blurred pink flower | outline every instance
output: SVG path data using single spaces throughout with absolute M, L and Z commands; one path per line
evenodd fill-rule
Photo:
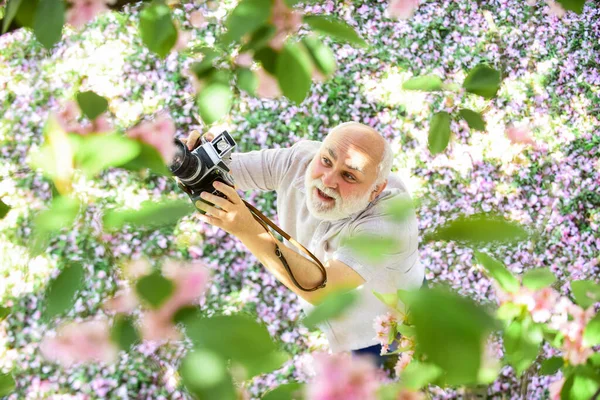
M 560 296 L 558 292 L 551 288 L 547 287 L 540 290 L 535 291 L 533 294 L 534 303 L 532 308 L 529 308 L 533 321 L 540 323 L 547 322 L 550 318 L 552 314 L 552 311 L 556 305 Z
M 400 356 L 394 368 L 394 370 L 396 374 L 396 376 L 399 376 L 404 369 L 405 369 L 412 360 L 412 352 L 403 352 Z
M 134 260 L 129 261 L 123 268 L 123 272 L 125 276 L 129 279 L 137 279 L 145 275 L 150 274 L 152 269 L 150 264 L 147 259 L 143 258 L 142 259 Z
M 78 121 L 81 116 L 81 111 L 76 101 L 68 100 L 57 114 L 57 120 L 58 122 L 65 132 L 74 133 L 85 135 L 92 133 L 104 133 L 112 130 L 112 127 L 107 119 L 106 114 L 102 114 L 90 123 L 84 125 Z
M 73 5 L 66 11 L 66 22 L 78 30 L 88 22 L 94 19 L 99 14 L 108 10 L 107 4 L 114 4 L 115 1 L 99 0 L 67 0 Z
M 125 289 L 117 292 L 114 297 L 105 301 L 103 305 L 103 309 L 110 312 L 119 313 L 123 313 L 128 314 L 134 311 L 139 304 L 139 302 L 132 289 Z
M 531 132 L 529 128 L 525 126 L 520 126 L 518 127 L 512 126 L 506 129 L 505 133 L 507 137 L 512 143 L 517 144 L 526 144 L 531 145 L 535 147 L 536 143 L 532 136 Z
M 239 66 L 248 68 L 252 66 L 253 62 L 253 58 L 251 54 L 247 52 L 243 53 L 241 53 L 237 55 L 235 59 L 235 63 Z
M 564 377 L 560 379 L 555 381 L 549 385 L 549 400 L 560 400 L 561 398 L 560 394 L 565 381 Z
M 368 358 L 359 357 L 353 358 L 347 353 L 340 353 L 332 354 L 318 353 L 313 355 L 314 359 L 314 368 L 316 375 L 306 386 L 307 399 L 312 400 L 375 400 L 381 372 L 377 370 L 373 362 Z
M 190 31 L 186 31 L 179 29 L 178 30 L 177 39 L 175 44 L 173 48 L 174 51 L 180 51 L 184 50 L 187 46 L 189 41 L 191 40 L 192 34 Z
M 396 398 L 396 400 L 422 400 L 426 399 L 426 396 L 422 393 L 417 391 L 413 391 L 408 389 L 401 389 L 401 390 Z
M 571 365 L 575 365 L 584 364 L 593 353 L 592 349 L 583 345 L 583 336 L 585 328 L 595 314 L 594 306 L 584 310 L 579 306 L 569 302 L 568 311 L 572 318 L 572 320 L 563 321 L 559 328 L 564 337 L 563 345 L 564 357 Z
M 272 23 L 276 29 L 276 33 L 269 43 L 270 47 L 276 50 L 281 50 L 282 47 L 289 34 L 293 34 L 299 30 L 302 24 L 302 13 L 298 11 L 290 9 L 283 0 L 275 0 L 272 12 Z
M 195 28 L 201 28 L 206 24 L 204 14 L 200 11 L 194 11 L 190 14 L 189 19 L 189 21 L 191 25 Z
M 110 363 L 115 361 L 118 353 L 118 348 L 110 341 L 109 328 L 108 322 L 103 320 L 90 320 L 83 322 L 73 322 L 59 328 L 56 337 L 45 337 L 40 344 L 40 350 L 43 356 L 50 361 L 57 362 L 66 368 L 76 363 L 99 362 Z
M 564 9 L 561 4 L 556 1 L 552 0 L 546 0 L 546 2 L 549 8 L 548 12 L 552 15 L 559 17 L 557 18 L 561 18 L 567 13 Z
M 255 71 L 258 79 L 258 85 L 256 91 L 257 97 L 265 98 L 274 99 L 281 96 L 282 94 L 278 84 L 277 79 L 268 73 L 262 68 L 260 68 Z
M 144 122 L 128 131 L 127 135 L 132 138 L 137 139 L 156 148 L 161 155 L 166 164 L 169 164 L 174 156 L 176 151 L 176 147 L 173 140 L 176 129 L 172 120 L 169 117 L 161 116 L 154 121 L 150 122 Z
M 395 316 L 388 312 L 382 316 L 378 316 L 374 319 L 373 328 L 375 329 L 376 335 L 374 339 L 379 341 L 382 345 L 382 349 L 381 354 L 387 354 L 389 347 L 390 342 L 389 335 L 390 337 L 390 332 L 395 331 L 395 327 L 397 320 Z M 392 336 L 392 341 L 394 339 Z
M 390 0 L 387 10 L 390 17 L 398 18 L 403 19 L 407 19 L 411 17 L 417 8 L 419 4 L 419 0 Z
M 146 340 L 176 340 L 180 339 L 180 335 L 173 322 L 173 318 L 178 310 L 184 306 L 191 305 L 202 296 L 206 288 L 209 278 L 209 271 L 202 263 L 192 263 L 191 267 L 175 261 L 167 261 L 163 268 L 163 275 L 174 282 L 175 288 L 173 295 L 157 310 L 151 310 L 146 312 L 142 318 L 142 337 Z

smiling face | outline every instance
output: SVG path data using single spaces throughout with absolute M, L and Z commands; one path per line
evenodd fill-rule
M 369 127 L 358 123 L 346 123 L 333 129 L 328 135 L 308 167 L 305 177 L 305 186 L 307 194 L 307 206 L 312 215 L 320 219 L 332 221 L 345 218 L 366 208 L 385 187 L 385 182 L 377 184 L 378 166 L 381 161 L 384 149 L 384 140 L 376 131 Z

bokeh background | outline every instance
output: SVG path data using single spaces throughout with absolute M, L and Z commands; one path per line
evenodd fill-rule
M 599 279 L 600 213 L 600 5 L 590 1 L 581 15 L 569 13 L 561 19 L 549 14 L 544 2 L 531 6 L 524 1 L 506 0 L 482 1 L 423 1 L 412 19 L 403 22 L 385 17 L 386 1 L 329 1 L 306 7 L 307 12 L 335 14 L 353 26 L 371 46 L 360 50 L 326 39 L 336 55 L 339 71 L 326 83 L 314 83 L 309 97 L 299 106 L 282 100 L 263 100 L 244 96 L 236 98 L 232 114 L 212 130 L 228 129 L 238 142 L 238 151 L 290 146 L 301 139 L 319 140 L 336 124 L 354 119 L 377 128 L 391 143 L 395 153 L 394 168 L 405 179 L 418 203 L 418 217 L 422 236 L 459 214 L 496 211 L 537 231 L 536 237 L 527 243 L 490 249 L 515 274 L 538 266 L 549 266 L 563 284 L 573 279 Z M 184 71 L 194 59 L 184 51 L 159 59 L 142 45 L 137 28 L 139 7 L 133 6 L 120 13 L 105 13 L 81 32 L 67 30 L 60 44 L 50 53 L 23 29 L 0 37 L 0 194 L 14 209 L 0 224 L 0 302 L 13 306 L 13 315 L 0 324 L 0 368 L 14 368 L 18 389 L 8 399 L 167 399 L 187 398 L 178 385 L 176 370 L 187 343 L 158 347 L 140 345 L 112 366 L 92 365 L 63 369 L 42 359 L 38 347 L 43 334 L 57 326 L 40 321 L 40 306 L 47 283 L 70 259 L 86 266 L 86 287 L 65 321 L 103 313 L 101 303 L 123 284 L 114 267 L 144 256 L 156 263 L 166 258 L 203 259 L 215 272 L 203 306 L 207 313 L 249 312 L 267 324 L 270 333 L 294 358 L 281 369 L 254 379 L 249 388 L 253 397 L 288 380 L 305 380 L 310 351 L 328 350 L 323 334 L 309 331 L 299 323 L 301 312 L 295 297 L 259 265 L 254 257 L 234 238 L 189 216 L 173 228 L 125 230 L 115 234 L 100 234 L 98 209 L 90 206 L 81 225 L 62 233 L 44 254 L 32 259 L 27 249 L 34 212 L 43 208 L 52 195 L 49 181 L 28 168 L 28 152 L 41 146 L 43 125 L 50 111 L 55 111 L 76 93 L 81 83 L 108 99 L 113 125 L 125 129 L 146 116 L 168 111 L 177 125 L 178 136 L 185 137 L 193 129 L 206 130 L 195 111 L 192 86 Z M 445 283 L 483 304 L 496 303 L 490 283 L 475 267 L 471 250 L 450 243 L 434 242 L 421 245 L 421 258 L 432 284 Z M 129 207 L 177 190 L 171 179 L 113 169 L 93 181 L 78 181 L 76 189 L 94 203 L 110 207 Z M 482 61 L 506 67 L 507 75 L 497 98 L 489 102 L 475 96 L 451 96 L 402 90 L 402 83 L 414 75 L 437 74 L 448 82 L 461 83 L 467 71 Z M 458 105 L 485 112 L 487 132 L 470 132 L 465 122 L 452 122 L 453 139 L 445 153 L 432 157 L 426 145 L 430 114 Z M 175 13 L 182 28 L 191 28 L 186 16 L 193 10 L 202 10 L 211 22 L 204 29 L 194 30 L 190 45 L 212 45 L 232 0 L 188 5 Z M 487 389 L 491 398 L 510 398 L 518 395 L 518 383 L 511 368 L 506 366 L 498 380 Z M 274 193 L 247 193 L 245 198 L 276 220 Z M 504 133 L 511 125 L 529 127 L 537 145 L 512 144 Z M 548 397 L 547 385 L 557 377 L 533 378 L 530 394 L 535 398 Z M 482 11 L 490 11 L 500 35 L 492 33 Z M 436 390 L 435 398 L 457 398 L 455 391 Z

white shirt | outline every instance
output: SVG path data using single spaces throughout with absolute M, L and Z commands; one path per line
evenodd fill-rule
M 389 311 L 385 305 L 373 295 L 373 291 L 381 293 L 395 293 L 397 289 L 414 289 L 420 287 L 424 278 L 424 269 L 419 259 L 418 246 L 418 225 L 414 213 L 402 222 L 391 221 L 385 214 L 385 202 L 394 198 L 410 196 L 405 186 L 397 174 L 390 174 L 387 185 L 380 195 L 362 211 L 338 221 L 323 221 L 312 216 L 307 208 L 304 178 L 308 165 L 320 148 L 321 142 L 304 140 L 288 148 L 264 150 L 232 154 L 231 172 L 237 188 L 241 190 L 277 191 L 277 210 L 280 227 L 314 254 L 323 264 L 332 259 L 341 261 L 359 274 L 366 282 L 358 288 L 359 300 L 342 317 L 328 321 L 320 326 L 327 338 L 333 352 L 348 351 L 378 344 L 373 325 L 375 317 Z M 358 234 L 364 234 L 396 238 L 402 244 L 396 253 L 382 255 L 382 261 L 371 262 L 348 247 L 340 244 L 341 239 Z M 302 308 L 307 314 L 314 307 L 300 297 Z M 293 245 L 286 245 L 301 254 Z

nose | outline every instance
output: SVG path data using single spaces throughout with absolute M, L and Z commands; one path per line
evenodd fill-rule
M 336 188 L 337 184 L 334 172 L 330 171 L 323 174 L 321 179 L 324 186 L 325 186 L 329 188 Z

